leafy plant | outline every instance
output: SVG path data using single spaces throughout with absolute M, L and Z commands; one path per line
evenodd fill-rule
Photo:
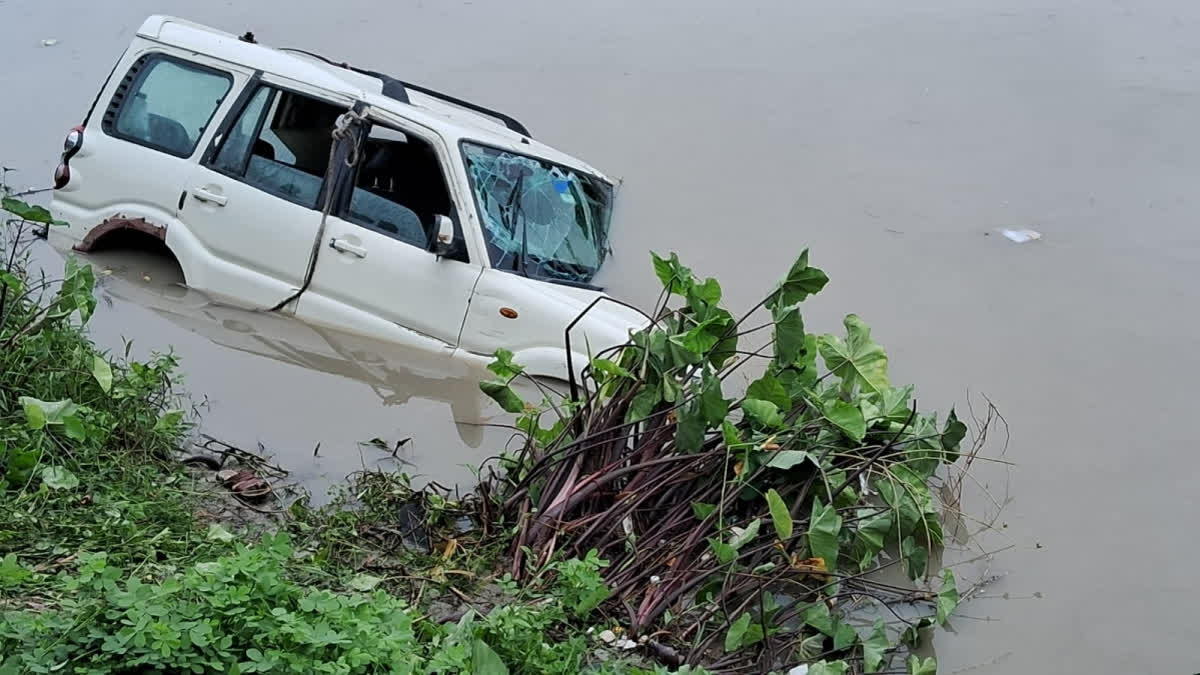
M 900 602 L 895 589 L 870 580 L 885 548 L 899 556 L 913 580 L 926 576 L 930 555 L 942 542 L 940 517 L 933 491 L 939 469 L 960 460 L 966 429 L 952 411 L 943 425 L 912 402 L 912 387 L 896 387 L 889 379 L 887 354 L 860 316 L 845 316 L 845 336 L 807 334 L 800 311 L 800 304 L 829 281 L 804 252 L 760 305 L 772 314 L 770 324 L 743 330 L 749 314 L 738 320 L 720 306 L 721 288 L 715 279 L 700 280 L 674 255 L 652 258 L 666 300 L 652 315 L 659 317 L 622 346 L 594 355 L 577 400 L 525 402 L 508 384 L 522 371 L 503 350 L 490 367 L 501 378 L 480 387 L 518 417 L 517 427 L 527 433 L 526 445 L 484 491 L 517 531 L 510 551 L 512 576 L 537 575 L 554 559 L 597 555 L 612 563 L 598 572 L 611 593 L 612 610 L 628 616 L 630 631 L 645 634 L 660 628 L 668 615 L 679 634 L 695 637 L 677 646 L 692 662 L 715 658 L 725 667 L 767 669 L 824 656 L 809 672 L 844 673 L 848 665 L 827 657 L 861 655 L 865 665 L 878 669 L 896 649 L 896 637 L 880 626 L 864 641 L 847 620 L 844 599 L 855 595 Z M 724 389 L 731 373 L 759 358 L 762 372 L 738 398 Z M 951 580 L 942 593 L 925 596 L 941 622 L 957 601 Z M 770 344 L 752 353 L 738 350 L 742 337 L 770 328 Z M 547 414 L 556 422 L 552 429 L 541 426 Z M 968 465 L 979 446 L 966 452 Z

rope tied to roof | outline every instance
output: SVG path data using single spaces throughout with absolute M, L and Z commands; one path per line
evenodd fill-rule
M 324 180 L 325 196 L 321 220 L 314 240 L 302 285 L 295 293 L 266 311 L 277 312 L 298 298 L 307 290 L 311 283 L 319 255 L 328 217 L 332 209 L 334 192 L 334 181 L 338 151 L 343 142 L 349 141 L 344 162 L 346 168 L 353 168 L 360 160 L 359 137 L 355 131 L 368 120 L 366 114 L 369 107 L 356 102 L 344 113 L 338 117 L 331 132 L 331 147 Z

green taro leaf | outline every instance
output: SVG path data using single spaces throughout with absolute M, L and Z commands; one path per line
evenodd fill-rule
M 726 419 L 721 425 L 723 441 L 726 447 L 730 449 L 734 448 L 742 444 L 742 440 L 738 431 L 735 425 Z
M 110 365 L 106 359 L 98 354 L 93 357 L 92 372 L 93 376 L 100 387 L 105 393 L 110 393 L 113 381 L 113 374 Z
M 663 400 L 662 395 L 658 386 L 645 386 L 632 399 L 626 414 L 626 422 L 632 422 L 648 418 L 653 412 L 655 408 Z
M 855 532 L 856 543 L 861 552 L 860 569 L 864 570 L 872 564 L 877 553 L 884 548 L 887 535 L 891 531 L 894 519 L 890 511 L 882 511 L 872 515 L 872 509 L 859 509 L 856 513 L 858 520 L 858 526 Z
M 15 293 L 21 293 L 23 286 L 21 279 L 15 275 L 5 270 L 0 270 L 0 285 Z
M 957 607 L 960 599 L 955 579 L 953 573 L 950 569 L 945 569 L 943 575 L 942 586 L 938 594 L 937 601 L 937 624 L 944 625 L 949 617 Z
M 946 463 L 952 463 L 958 459 L 960 452 L 960 446 L 967 433 L 967 426 L 959 420 L 953 408 L 951 408 L 941 435 L 941 444 L 945 454 Z
M 63 416 L 63 429 L 64 433 L 67 437 L 77 441 L 83 441 L 87 439 L 87 431 L 81 419 L 76 415 Z
M 711 322 L 707 329 L 709 333 L 718 338 L 719 342 L 709 353 L 709 360 L 712 365 L 719 369 L 731 358 L 736 355 L 737 347 L 739 339 L 736 330 L 732 330 L 736 322 L 728 311 L 718 308 L 709 313 L 708 318 Z
M 874 623 L 873 629 L 869 638 L 863 642 L 864 662 L 865 673 L 874 673 L 878 672 L 887 652 L 891 647 L 887 632 L 886 626 L 882 618 L 877 618 Z
M 830 610 L 824 601 L 818 601 L 809 606 L 805 611 L 804 620 L 807 625 L 819 631 L 823 634 L 832 637 L 836 634 L 837 623 L 831 614 Z
M 783 419 L 777 406 L 772 402 L 755 399 L 747 399 L 742 402 L 741 407 L 750 419 L 765 427 L 777 428 L 783 425 Z
M 49 488 L 53 490 L 70 490 L 78 487 L 80 483 L 77 477 L 66 468 L 58 466 L 48 466 L 41 471 L 41 478 L 43 483 Z
M 716 508 L 716 506 L 708 503 L 695 502 L 691 504 L 693 513 L 697 520 L 703 521 L 709 517 Z
M 749 627 L 752 618 L 749 612 L 744 612 L 737 620 L 732 623 L 724 641 L 724 648 L 727 653 L 735 651 L 742 647 L 744 638 Z
M 759 623 L 752 623 L 748 628 L 742 640 L 742 646 L 745 647 L 753 645 L 759 642 L 763 639 L 764 635 L 763 625 Z
M 807 339 L 802 316 L 797 305 L 773 309 L 775 357 L 776 362 L 782 367 L 797 366 L 803 364 L 806 359 Z
M 708 329 L 712 325 L 711 320 L 699 324 L 683 334 L 669 336 L 668 340 L 673 344 L 681 348 L 692 355 L 701 356 L 705 355 L 716 346 L 720 338 L 720 334 L 714 334 Z
M 791 398 L 781 382 L 774 375 L 767 374 L 751 383 L 746 390 L 746 398 L 771 402 L 780 410 L 787 410 L 791 408 Z
M 487 380 L 480 383 L 480 390 L 497 402 L 504 411 L 511 413 L 519 413 L 524 411 L 525 403 L 509 385 L 507 381 L 497 380 Z
M 804 249 L 799 256 L 778 288 L 773 293 L 767 305 L 772 308 L 786 308 L 797 304 L 803 301 L 808 297 L 820 291 L 828 282 L 828 278 L 823 271 L 808 264 L 808 250 Z
M 0 208 L 11 213 L 22 220 L 44 224 L 48 225 L 53 224 L 65 224 L 60 221 L 55 221 L 49 211 L 43 207 L 35 205 L 30 205 L 18 199 L 10 197 L 3 197 L 0 201 Z
M 64 277 L 54 303 L 55 315 L 59 317 L 69 316 L 73 311 L 78 311 L 82 323 L 86 323 L 90 318 L 96 306 L 96 299 L 93 293 L 94 281 L 94 273 L 91 265 L 85 264 L 81 266 L 75 257 L 68 257 L 66 261 Z
M 767 491 L 766 497 L 772 521 L 779 539 L 785 541 L 791 538 L 793 531 L 793 521 L 790 515 L 789 509 L 775 489 L 772 488 Z
M 861 408 L 841 400 L 835 400 L 825 407 L 825 417 L 840 429 L 849 437 L 856 442 L 860 442 L 864 439 L 866 431 L 866 424 Z
M 834 639 L 834 649 L 840 651 L 848 648 L 853 645 L 858 641 L 859 637 L 853 626 L 847 623 L 838 623 L 835 630 Z
M 910 535 L 901 541 L 901 553 L 909 578 L 915 580 L 922 576 L 926 573 L 928 561 L 928 551 L 923 542 L 918 541 L 915 537 Z
M 907 421 L 912 413 L 909 404 L 913 391 L 913 385 L 907 385 L 901 388 L 890 387 L 879 393 L 878 407 L 880 416 L 890 422 L 894 422 L 902 425 Z
M 69 399 L 51 402 L 44 401 L 31 397 L 23 396 L 18 399 L 24 410 L 28 427 L 37 430 L 49 425 L 62 425 L 66 417 L 73 415 L 78 411 L 79 406 Z
M 662 385 L 662 399 L 668 403 L 675 403 L 680 400 L 681 392 L 680 386 L 674 374 L 667 374 L 663 376 Z
M 808 542 L 812 556 L 822 558 L 825 562 L 828 570 L 835 571 L 839 552 L 839 536 L 843 519 L 832 504 L 823 506 L 818 498 L 814 498 L 811 519 L 808 534 Z
M 921 511 L 907 490 L 897 481 L 893 481 L 885 477 L 874 480 L 874 488 L 893 511 L 895 515 L 897 525 L 901 536 L 910 534 L 916 529 L 922 518 Z
M 883 348 L 871 340 L 869 327 L 856 314 L 849 314 L 844 319 L 847 335 L 846 341 L 834 335 L 824 335 L 819 338 L 819 350 L 829 371 L 842 380 L 844 386 L 849 388 L 856 384 L 869 391 L 879 393 L 889 388 L 887 355 Z
M 737 552 L 733 547 L 726 543 L 710 537 L 708 541 L 719 563 L 723 565 L 733 561 L 737 556 Z
M 672 252 L 669 259 L 665 259 L 652 252 L 651 254 L 656 275 L 664 287 L 668 292 L 683 296 L 687 294 L 695 281 L 691 270 L 681 264 L 677 254 Z
M 722 295 L 722 291 L 719 282 L 713 278 L 708 278 L 702 283 L 697 283 L 692 286 L 688 293 L 689 306 L 696 311 L 700 310 L 699 304 L 704 303 L 708 305 L 716 305 L 720 302 Z
M 480 639 L 475 639 L 472 646 L 471 661 L 472 668 L 469 672 L 490 675 L 508 675 L 509 671 L 502 659 L 487 643 Z
M 698 450 L 702 447 L 706 431 L 705 421 L 703 411 L 699 403 L 692 401 L 683 407 L 679 412 L 676 428 L 676 437 L 675 442 L 677 449 L 687 452 L 693 452 Z
M 805 461 L 809 458 L 809 454 L 805 451 L 793 450 L 783 450 L 772 453 L 771 458 L 766 464 L 767 467 L 787 470 Z
M 805 334 L 803 352 L 798 361 L 785 367 L 778 367 L 775 374 L 788 393 L 789 397 L 793 400 L 804 396 L 814 386 L 818 379 L 817 375 L 816 359 L 818 351 L 818 337 L 811 334 Z
M 714 427 L 721 425 L 729 411 L 729 403 L 723 396 L 721 388 L 721 380 L 706 369 L 703 374 L 701 386 L 700 405 L 704 418 L 709 426 Z
M 510 380 L 517 375 L 524 372 L 524 368 L 513 362 L 513 354 L 510 350 L 504 349 L 498 349 L 494 354 L 494 360 L 486 367 L 501 379 Z
M 922 661 L 915 655 L 910 655 L 908 662 L 908 671 L 909 675 L 937 675 L 937 666 L 935 658 L 929 657 Z

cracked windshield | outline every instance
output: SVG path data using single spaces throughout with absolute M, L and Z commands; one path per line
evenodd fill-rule
M 463 149 L 476 200 L 483 220 L 489 255 L 494 267 L 541 278 L 586 284 L 592 280 L 605 258 L 613 187 L 599 178 L 541 160 L 471 143 L 463 143 Z

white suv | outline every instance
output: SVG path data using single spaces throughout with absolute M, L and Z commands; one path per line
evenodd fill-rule
M 304 52 L 263 47 L 249 33 L 239 37 L 175 18 L 155 15 L 146 20 L 114 68 L 83 123 L 69 133 L 56 175 L 52 209 L 76 250 L 89 251 L 115 233 L 132 230 L 162 239 L 181 265 L 187 284 L 236 305 L 291 313 L 304 320 L 395 342 L 487 357 L 499 348 L 510 349 L 531 374 L 565 378 L 567 359 L 563 330 L 594 303 L 571 332 L 572 363 L 578 372 L 587 355 L 626 341 L 629 331 L 647 324 L 642 314 L 617 302 L 595 302 L 605 295 L 592 282 L 607 253 L 614 184 L 587 164 L 535 141 L 512 117 L 420 87 Z

